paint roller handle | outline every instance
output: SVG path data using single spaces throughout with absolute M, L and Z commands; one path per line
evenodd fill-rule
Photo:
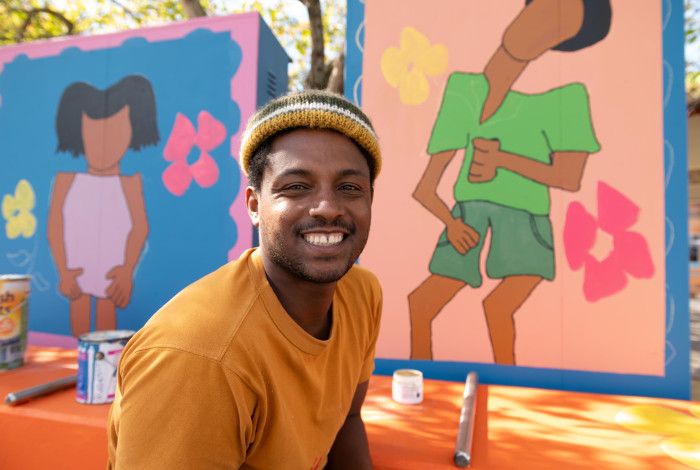
M 472 457 L 472 447 L 474 424 L 474 420 L 476 408 L 476 395 L 478 383 L 478 376 L 476 372 L 470 372 L 467 376 L 463 396 L 463 403 L 460 415 L 459 428 L 457 436 L 454 457 L 454 462 L 457 467 L 464 467 L 470 465 Z
M 77 379 L 77 375 L 73 375 L 25 389 L 16 392 L 12 392 L 7 395 L 5 399 L 5 403 L 10 406 L 15 406 L 34 398 L 46 395 L 61 390 L 75 386 Z

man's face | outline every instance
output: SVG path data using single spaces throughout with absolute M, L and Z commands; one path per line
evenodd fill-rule
M 328 283 L 337 281 L 349 270 L 364 248 L 370 227 L 372 194 L 368 164 L 357 146 L 346 136 L 330 130 L 299 129 L 274 139 L 259 191 L 249 188 L 246 194 L 251 218 L 259 228 L 261 249 L 264 256 L 285 274 L 315 283 Z

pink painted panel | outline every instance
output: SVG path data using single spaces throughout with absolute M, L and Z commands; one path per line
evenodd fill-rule
M 551 189 L 550 215 L 555 249 L 555 279 L 539 284 L 515 315 L 517 365 L 601 372 L 664 375 L 665 288 L 661 3 L 613 0 L 611 29 L 605 40 L 575 53 L 547 52 L 531 63 L 515 83 L 512 90 L 528 94 L 541 93 L 572 83 L 583 83 L 589 96 L 591 119 L 601 150 L 589 156 L 580 190 L 573 192 Z M 481 73 L 501 41 L 505 29 L 524 7 L 524 0 L 483 1 L 441 0 L 422 13 L 398 0 L 366 3 L 365 44 L 363 70 L 363 106 L 374 122 L 383 148 L 383 169 L 376 185 L 372 232 L 361 262 L 379 276 L 384 290 L 384 317 L 376 354 L 383 358 L 408 358 L 410 354 L 410 327 L 408 297 L 429 275 L 428 264 L 444 225 L 411 196 L 430 161 L 426 150 L 450 72 Z M 482 301 L 498 284 L 484 275 L 484 284 L 477 288 L 464 287 L 432 321 L 433 353 L 435 360 L 494 362 Z M 463 153 L 459 151 L 439 181 L 438 194 L 450 207 Z M 588 221 L 577 218 L 578 228 L 589 232 L 576 234 L 573 258 L 567 259 L 565 248 L 567 211 L 590 214 Z M 615 269 L 600 264 L 615 252 Z M 591 295 L 591 274 L 597 267 L 599 276 Z M 589 259 L 589 288 L 586 283 L 585 259 Z M 609 220 L 619 223 L 611 234 Z M 609 195 L 621 195 L 612 205 Z M 486 256 L 483 252 L 481 262 L 482 274 Z

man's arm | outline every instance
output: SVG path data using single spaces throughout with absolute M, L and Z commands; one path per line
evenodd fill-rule
M 369 381 L 365 381 L 357 386 L 351 405 L 350 410 L 343 425 L 338 433 L 328 456 L 328 461 L 326 469 L 330 470 L 341 469 L 360 470 L 372 468 L 369 452 L 367 436 L 365 430 L 364 424 L 361 417 L 361 410 L 368 387 Z
M 589 152 L 563 151 L 553 152 L 551 164 L 536 161 L 526 157 L 501 150 L 499 141 L 477 138 L 473 140 L 474 154 L 468 180 L 474 183 L 491 181 L 495 177 L 498 168 L 504 168 L 532 180 L 547 186 L 574 192 L 579 190 Z
M 254 397 L 247 387 L 214 360 L 175 349 L 150 348 L 146 350 L 127 353 L 122 357 L 116 398 L 110 413 L 109 468 L 116 470 L 144 469 L 155 470 L 166 470 L 182 468 L 239 468 L 245 461 L 246 450 L 252 439 L 252 411 L 255 406 Z

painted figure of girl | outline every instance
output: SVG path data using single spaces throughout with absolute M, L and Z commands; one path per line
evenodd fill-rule
M 53 183 L 48 219 L 48 241 L 59 275 L 59 291 L 69 299 L 72 335 L 78 336 L 90 330 L 91 304 L 95 298 L 95 326 L 97 330 L 116 329 L 116 307 L 125 308 L 130 301 L 133 284 L 133 276 L 148 233 L 148 226 L 140 174 L 121 175 L 120 163 L 128 149 L 136 151 L 159 142 L 154 94 L 150 82 L 142 76 L 130 75 L 103 91 L 83 82 L 76 82 L 66 88 L 61 98 L 56 118 L 57 150 L 70 152 L 74 157 L 85 156 L 88 170 L 84 173 L 58 173 Z

